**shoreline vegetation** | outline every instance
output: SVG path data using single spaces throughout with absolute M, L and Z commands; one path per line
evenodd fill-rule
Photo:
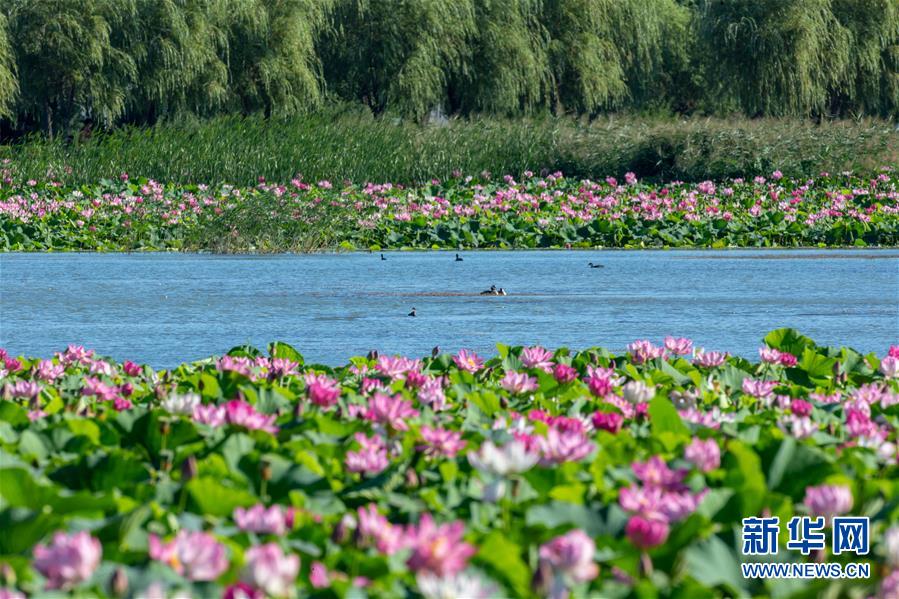
M 0 159 L 12 159 L 21 178 L 42 180 L 51 174 L 73 185 L 94 184 L 125 172 L 168 184 L 255 185 L 261 176 L 270 181 L 289 181 L 300 173 L 307 180 L 349 181 L 413 185 L 451 177 L 454 172 L 521 175 L 526 170 L 544 174 L 559 171 L 578 179 L 622 178 L 627 171 L 655 183 L 679 180 L 691 182 L 765 176 L 778 169 L 794 178 L 817 177 L 823 171 L 836 174 L 851 171 L 863 176 L 877 173 L 882 166 L 899 166 L 899 130 L 895 121 L 870 119 L 815 122 L 798 118 L 712 118 L 614 114 L 589 119 L 566 116 L 503 118 L 482 115 L 423 125 L 390 116 L 376 117 L 366 108 L 342 105 L 295 117 L 227 116 L 204 120 L 186 117 L 163 121 L 152 127 L 125 127 L 70 141 L 32 136 L 11 145 L 0 145 Z
M 344 596 L 361 590 L 368 596 L 479 597 L 656 596 L 710 597 L 767 594 L 770 582 L 740 576 L 741 519 L 760 513 L 779 517 L 782 528 L 794 516 L 870 516 L 870 550 L 861 555 L 824 546 L 819 557 L 832 564 L 868 563 L 871 578 L 791 581 L 791 592 L 813 597 L 838 590 L 853 596 L 891 596 L 897 582 L 887 567 L 899 560 L 895 519 L 899 385 L 899 345 L 865 356 L 847 347 L 823 347 L 790 328 L 768 333 L 755 361 L 728 355 L 723 348 L 699 349 L 687 338 L 635 341 L 621 354 L 598 348 L 578 350 L 497 345 L 497 355 L 487 358 L 465 350 L 417 359 L 373 353 L 334 367 L 306 363 L 295 347 L 275 342 L 264 351 L 247 346 L 168 370 L 107 359 L 75 344 L 47 359 L 14 356 L 1 349 L 0 422 L 0 495 L 4 532 L 0 539 L 3 596 L 16 599 L 57 589 L 80 596 L 290 596 L 287 590 L 317 597 Z M 782 533 L 774 549 L 791 560 L 801 559 Z
M 518 177 L 454 173 L 447 179 L 409 186 L 392 183 L 355 184 L 308 180 L 299 175 L 279 184 L 260 176 L 253 186 L 190 184 L 165 185 L 154 180 L 134 179 L 126 172 L 90 185 L 70 183 L 65 169 L 40 180 L 23 178 L 17 163 L 6 158 L 0 166 L 0 249 L 7 251 L 101 251 L 166 250 L 254 253 L 411 249 L 664 248 L 899 247 L 899 192 L 894 171 L 887 166 L 869 177 L 824 173 L 812 178 L 790 179 L 778 171 L 749 179 L 737 178 L 720 181 L 650 183 L 633 173 L 597 180 L 569 178 L 558 172 L 541 175 L 526 170 Z

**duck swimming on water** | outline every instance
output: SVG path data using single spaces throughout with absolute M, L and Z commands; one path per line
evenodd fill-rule
M 464 260 L 463 259 L 457 252 L 455 255 L 455 260 L 456 262 L 460 262 Z
M 600 264 L 594 264 L 593 262 L 589 262 L 588 265 L 591 268 L 604 268 L 604 265 Z
M 386 258 L 382 252 L 380 255 L 380 259 L 385 262 Z
M 407 316 L 412 317 L 416 317 L 416 310 L 414 306 L 411 311 Z
M 480 292 L 480 295 L 496 295 L 497 293 L 497 289 L 495 285 L 491 285 L 490 289 Z
M 504 296 L 508 295 L 507 294 L 507 292 L 503 289 L 505 288 L 499 288 L 495 293 L 495 295 Z

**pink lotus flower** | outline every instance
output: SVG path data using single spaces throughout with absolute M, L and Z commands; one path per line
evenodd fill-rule
M 4 588 L 0 587 L 0 599 L 27 599 L 25 595 L 14 589 Z
M 647 340 L 637 340 L 632 343 L 627 345 L 627 351 L 631 354 L 633 363 L 637 364 L 641 364 L 655 358 L 661 358 L 665 356 L 666 351 L 664 347 L 656 346 Z
M 720 450 L 717 442 L 713 439 L 704 440 L 694 439 L 685 449 L 684 458 L 703 472 L 707 472 L 716 469 L 720 466 Z
M 765 347 L 760 347 L 758 351 L 762 362 L 770 364 L 775 364 L 779 363 L 781 355 L 780 351 L 776 349 L 771 348 L 764 346 Z
M 228 569 L 228 561 L 224 546 L 212 536 L 206 533 L 181 529 L 173 540 L 164 543 L 154 534 L 149 534 L 149 555 L 151 559 L 168 564 L 172 569 L 189 580 L 200 581 L 210 581 L 215 580 Z
M 446 408 L 448 405 L 443 387 L 443 377 L 431 378 L 427 380 L 420 386 L 417 396 L 418 400 L 424 405 L 429 406 L 435 411 L 440 411 Z
M 794 355 L 788 352 L 782 352 L 779 360 L 781 365 L 785 367 L 795 367 L 798 362 L 798 358 Z
M 8 383 L 4 386 L 3 393 L 15 397 L 27 399 L 36 398 L 40 393 L 42 388 L 40 384 L 29 381 L 18 381 L 13 384 Z
M 358 531 L 357 538 L 363 546 L 370 546 L 372 542 L 380 552 L 388 555 L 392 555 L 409 545 L 409 538 L 402 526 L 394 526 L 382 515 L 378 511 L 374 503 L 357 509 L 358 521 Z
M 373 475 L 382 472 L 389 464 L 386 447 L 383 440 L 380 436 L 376 435 L 370 438 L 362 433 L 356 433 L 354 437 L 356 441 L 362 447 L 357 451 L 348 451 L 346 455 L 345 462 L 348 471 Z
M 475 353 L 468 350 L 462 349 L 453 357 L 453 359 L 458 368 L 462 370 L 474 373 L 482 369 L 484 365 L 484 361 Z
M 118 395 L 118 388 L 113 385 L 107 384 L 95 377 L 87 377 L 81 392 L 83 396 L 95 396 L 98 401 L 113 401 Z
M 269 378 L 273 380 L 296 374 L 299 364 L 286 358 L 273 358 L 265 365 L 267 369 Z
M 538 389 L 537 379 L 524 373 L 509 371 L 500 382 L 500 386 L 507 391 L 514 394 L 529 392 Z
M 831 394 L 817 393 L 810 393 L 809 396 L 810 399 L 818 403 L 825 404 L 836 404 L 842 402 L 842 394 L 839 390 Z
M 122 364 L 122 369 L 126 375 L 133 377 L 139 376 L 142 371 L 142 367 L 135 363 L 127 360 Z
M 742 388 L 743 392 L 758 399 L 762 399 L 769 396 L 777 385 L 777 381 L 770 381 L 756 380 L 748 377 L 743 379 L 742 384 Z
M 664 492 L 662 488 L 654 486 L 647 486 L 632 485 L 620 489 L 618 501 L 622 509 L 633 514 L 638 514 L 650 519 L 667 520 L 666 514 L 662 504 Z
M 260 430 L 274 434 L 278 434 L 278 428 L 274 423 L 276 415 L 265 415 L 257 412 L 252 405 L 242 400 L 235 399 L 227 402 L 224 406 L 225 412 L 225 417 L 228 424 L 244 427 L 251 430 Z
M 613 434 L 617 434 L 621 429 L 624 419 L 622 415 L 616 412 L 597 412 L 593 414 L 591 421 L 594 427 L 598 430 L 605 430 Z
M 881 359 L 879 370 L 886 378 L 895 378 L 899 377 L 899 358 L 889 355 Z
M 242 530 L 259 534 L 271 534 L 282 536 L 293 528 L 295 509 L 292 507 L 285 509 L 278 505 L 273 505 L 267 508 L 261 503 L 247 509 L 240 507 L 235 508 L 233 518 L 238 527 Z
M 264 592 L 254 588 L 249 584 L 242 582 L 237 582 L 228 586 L 222 595 L 222 599 L 266 599 Z M 152 591 L 148 590 L 139 599 L 168 599 L 164 589 L 160 588 Z
M 595 446 L 592 442 L 588 440 L 582 431 L 572 430 L 562 430 L 552 427 L 547 430 L 546 436 L 537 436 L 537 443 L 541 456 L 540 464 L 546 466 L 568 462 L 580 461 L 592 452 Z
M 326 567 L 322 562 L 316 561 L 312 563 L 310 570 L 310 575 L 309 575 L 311 587 L 318 589 L 330 587 L 331 581 Z
M 658 546 L 664 543 L 668 536 L 670 530 L 668 523 L 662 520 L 647 519 L 638 515 L 630 518 L 627 523 L 625 528 L 625 532 L 629 540 L 638 548 L 642 550 L 647 550 Z
M 40 360 L 34 368 L 34 374 L 36 378 L 49 382 L 52 382 L 64 374 L 65 368 L 62 364 L 55 364 L 49 360 Z
M 552 361 L 553 353 L 539 346 L 524 348 L 520 355 L 520 359 L 524 367 L 540 369 L 548 372 L 552 371 L 553 365 Z
M 51 545 L 38 544 L 34 549 L 34 559 L 33 566 L 47 579 L 46 586 L 47 590 L 60 589 L 67 590 L 90 579 L 101 561 L 102 549 L 100 542 L 84 530 L 76 533 L 68 534 L 61 532 L 54 533 Z
M 300 567 L 300 558 L 295 555 L 285 555 L 279 545 L 275 543 L 269 543 L 259 546 L 253 546 L 245 552 L 245 565 L 241 573 L 241 580 L 256 589 L 264 591 L 267 596 L 279 598 L 293 596 L 295 583 Z
M 398 431 L 408 430 L 406 419 L 418 416 L 419 412 L 413 408 L 411 401 L 403 400 L 400 395 L 393 396 L 375 392 L 373 398 L 369 399 L 368 406 L 363 416 L 367 420 L 371 421 Z
M 553 377 L 560 383 L 568 383 L 573 381 L 577 378 L 578 374 L 577 370 L 569 365 L 560 363 L 555 365 L 553 369 Z
M 57 355 L 59 362 L 67 366 L 80 364 L 83 365 L 89 365 L 91 362 L 94 354 L 94 350 L 86 350 L 83 346 L 69 345 L 64 353 Z
M 588 582 L 596 578 L 599 572 L 598 567 L 594 561 L 594 556 L 596 549 L 594 542 L 585 532 L 579 529 L 575 529 L 540 546 L 539 555 L 541 562 L 550 565 L 555 575 L 560 575 L 577 583 Z
M 411 370 L 406 373 L 405 382 L 406 389 L 420 389 L 430 378 L 417 370 Z
M 426 445 L 420 447 L 424 449 L 425 456 L 434 457 L 441 456 L 449 458 L 454 458 L 458 452 L 465 447 L 465 442 L 461 440 L 461 433 L 441 428 L 434 428 L 427 426 L 422 426 L 421 433 Z
M 848 513 L 853 505 L 853 498 L 851 490 L 846 485 L 824 485 L 806 487 L 803 503 L 813 516 L 825 516 L 828 520 L 833 517 Z
M 891 345 L 888 351 L 888 356 L 890 357 L 899 358 L 899 345 Z
M 465 569 L 469 558 L 476 552 L 476 548 L 462 540 L 464 526 L 461 521 L 440 525 L 436 525 L 430 515 L 426 513 L 421 516 L 417 526 L 408 531 L 412 553 L 407 562 L 408 567 L 415 572 L 429 572 L 441 577 L 455 574 Z
M 305 379 L 307 395 L 312 403 L 325 408 L 335 405 L 341 393 L 341 388 L 339 382 L 325 375 L 317 375 L 313 373 L 306 373 Z
M 226 421 L 226 408 L 209 404 L 211 405 L 196 405 L 193 410 L 193 418 L 196 422 L 210 426 L 215 427 L 223 426 Z
M 700 366 L 710 368 L 720 366 L 726 361 L 728 354 L 721 352 L 706 352 L 701 349 L 696 352 L 693 361 L 693 363 Z
M 595 397 L 604 398 L 613 392 L 613 382 L 610 377 L 607 376 L 600 372 L 594 371 L 587 377 L 586 381 L 591 392 Z
M 664 339 L 664 347 L 669 351 L 680 356 L 685 355 L 689 355 L 693 353 L 693 343 L 691 339 L 682 337 L 677 338 L 669 336 Z
M 799 399 L 793 399 L 790 403 L 790 411 L 794 414 L 801 417 L 810 416 L 813 408 L 811 404 L 803 400 Z
M 809 437 L 815 433 L 818 429 L 814 421 L 808 417 L 802 417 L 792 414 L 789 417 L 778 420 L 778 427 L 786 433 L 797 439 L 804 439 Z
M 227 355 L 220 358 L 216 364 L 216 368 L 221 372 L 234 372 L 252 379 L 254 378 L 252 369 L 253 365 L 251 361 L 248 357 L 236 357 Z
M 664 489 L 677 490 L 682 489 L 682 482 L 687 473 L 687 470 L 671 470 L 665 461 L 658 456 L 654 456 L 645 462 L 633 462 L 632 469 L 637 478 L 646 485 L 660 487 Z
M 421 361 L 398 356 L 389 356 L 383 355 L 378 358 L 375 368 L 383 374 L 393 379 L 398 378 L 408 372 L 414 370 L 419 370 L 421 367 Z

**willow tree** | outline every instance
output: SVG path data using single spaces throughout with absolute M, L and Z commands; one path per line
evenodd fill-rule
M 899 2 L 895 0 L 833 0 L 833 8 L 836 18 L 848 31 L 851 37 L 848 66 L 845 77 L 831 92 L 831 112 L 842 115 L 852 112 L 890 117 L 899 117 Z
M 447 100 L 449 82 L 465 70 L 471 50 L 471 39 L 478 27 L 471 1 L 446 2 L 441 0 L 337 0 L 331 19 L 331 26 L 319 45 L 324 65 L 324 75 L 331 89 L 344 98 L 362 101 L 378 113 L 390 108 L 400 113 L 421 117 Z
M 828 100 L 828 91 L 843 79 L 850 60 L 851 36 L 832 13 L 830 0 L 706 0 L 700 22 L 700 33 L 704 46 L 711 91 L 723 98 L 732 94 L 744 111 L 751 115 L 802 115 L 819 114 L 825 110 Z
M 322 98 L 320 62 L 315 51 L 315 40 L 325 23 L 330 0 L 223 0 L 229 17 L 228 36 L 228 65 L 232 103 L 236 108 L 246 114 L 261 110 L 266 114 L 292 114 L 320 105 Z
M 464 112 L 487 112 L 512 116 L 532 112 L 550 104 L 552 85 L 549 54 L 549 35 L 542 21 L 542 3 L 538 0 L 474 0 L 476 27 L 472 33 L 471 48 L 467 64 L 457 75 L 451 86 L 450 92 L 452 108 Z
M 6 17 L 0 11 L 0 118 L 12 118 L 14 114 L 13 104 L 18 91 L 18 82 L 16 77 L 15 60 L 12 47 L 8 37 Z
M 225 17 L 228 11 L 219 3 L 211 3 L 206 0 L 136 0 L 129 18 L 113 32 L 113 44 L 122 48 L 134 59 L 138 75 L 137 80 L 131 88 L 128 103 L 129 121 L 153 123 L 158 117 L 185 112 L 209 115 L 224 106 L 227 99 L 228 83 L 227 55 L 228 39 Z
M 134 59 L 111 43 L 111 31 L 118 19 L 126 18 L 130 11 L 130 3 L 126 0 L 16 0 L 6 5 L 9 35 L 16 54 L 17 69 L 20 74 L 20 111 L 43 121 L 44 130 L 51 136 L 61 123 L 64 128 L 73 119 L 87 117 L 109 124 L 124 112 L 129 85 L 137 78 Z

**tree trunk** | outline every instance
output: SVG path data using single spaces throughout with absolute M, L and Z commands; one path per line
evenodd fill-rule
M 50 102 L 45 102 L 45 109 L 46 129 L 48 137 L 51 141 L 53 138 L 53 124 L 52 107 Z

